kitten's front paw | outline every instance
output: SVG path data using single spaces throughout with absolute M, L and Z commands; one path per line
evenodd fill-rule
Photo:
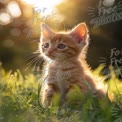
M 50 105 L 55 92 L 53 89 L 46 89 L 45 92 L 44 99 L 42 104 L 44 108 L 49 106 Z

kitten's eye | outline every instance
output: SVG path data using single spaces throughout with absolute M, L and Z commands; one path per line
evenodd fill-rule
M 49 47 L 49 43 L 45 43 L 43 46 L 44 48 L 48 48 Z
M 58 47 L 59 49 L 63 49 L 66 48 L 66 45 L 62 44 L 59 44 Z

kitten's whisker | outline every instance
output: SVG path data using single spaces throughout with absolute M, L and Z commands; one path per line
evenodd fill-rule
M 29 54 L 24 57 L 24 58 L 33 57 L 31 56 L 36 56 L 38 54 Z
M 32 58 L 38 55 L 39 53 L 40 55 L 40 51 L 38 50 L 25 56 L 25 60 L 27 58 Z
M 38 57 L 36 57 L 26 65 L 29 67 L 32 66 L 38 59 Z
M 27 54 L 24 58 L 26 58 L 30 56 L 33 56 L 39 53 L 29 53 L 31 54 Z
M 20 60 L 24 63 L 27 63 L 31 60 L 37 56 L 33 56 L 35 57 L 28 57 L 24 59 Z
M 30 62 L 27 64 L 27 68 L 25 69 L 26 71 L 38 60 L 40 60 L 38 58 L 40 57 L 37 57 L 35 58 Z
M 40 54 L 40 52 L 38 51 L 34 52 L 31 54 Z
M 38 55 L 37 57 L 36 57 L 31 61 L 28 63 L 27 62 L 27 66 L 34 63 L 37 59 L 39 59 Z
M 24 61 L 25 62 L 26 62 L 33 59 L 37 57 L 37 55 L 32 55 L 30 56 L 25 58 Z
M 38 64 L 41 65 L 43 61 L 42 57 L 41 59 L 38 59 L 35 64 L 34 67 L 38 66 Z
M 35 64 L 34 66 L 37 70 L 37 67 L 39 67 L 39 71 L 41 71 L 40 66 L 42 65 L 43 61 L 44 60 L 38 60 Z

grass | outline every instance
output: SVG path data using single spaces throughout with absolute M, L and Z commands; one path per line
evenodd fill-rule
M 77 87 L 74 88 L 75 92 L 73 90 L 69 93 L 68 98 L 69 96 L 69 100 L 67 104 L 61 107 L 58 106 L 58 95 L 54 97 L 53 101 L 53 105 L 51 107 L 44 109 L 42 107 L 39 103 L 39 98 L 38 94 L 40 87 L 40 81 L 41 83 L 39 76 L 31 74 L 29 74 L 25 76 L 22 75 L 18 69 L 16 72 L 12 73 L 12 71 L 6 72 L 5 71 L 1 66 L 0 68 L 0 122 L 122 122 L 122 85 L 113 73 L 111 78 L 108 82 L 109 86 L 108 92 L 110 98 L 114 101 L 109 101 L 107 97 L 101 100 L 94 96 L 89 93 L 85 96 L 81 93 Z M 99 68 L 94 72 L 99 74 L 99 69 L 101 68 Z

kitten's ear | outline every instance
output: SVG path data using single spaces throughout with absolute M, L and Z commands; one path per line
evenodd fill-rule
M 44 23 L 42 23 L 41 26 L 41 36 L 46 37 L 50 36 L 50 35 L 54 34 L 53 30 Z
M 75 40 L 75 41 L 79 43 L 86 39 L 88 34 L 88 29 L 85 23 L 81 23 L 75 27 L 70 33 L 70 34 Z

